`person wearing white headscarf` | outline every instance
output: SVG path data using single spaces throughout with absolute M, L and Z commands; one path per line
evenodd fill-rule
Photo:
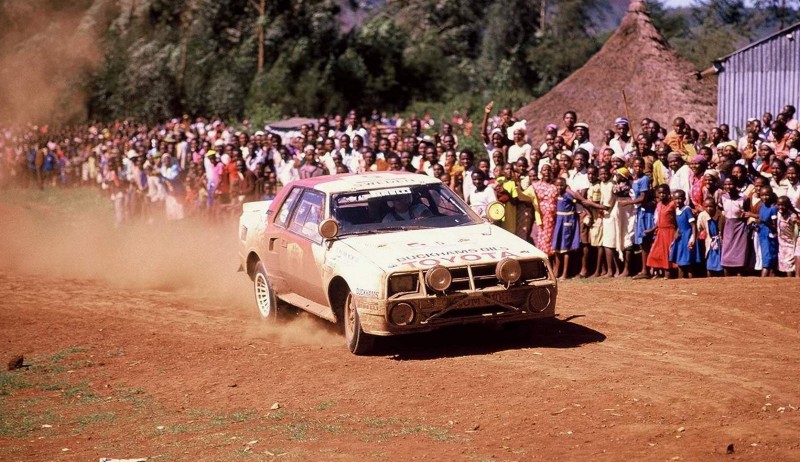
M 507 162 L 512 163 L 516 162 L 519 158 L 523 157 L 530 161 L 530 156 L 531 146 L 526 139 L 526 120 L 521 120 L 511 126 L 508 131 L 509 137 L 514 143 L 513 145 L 509 146 L 507 154 Z

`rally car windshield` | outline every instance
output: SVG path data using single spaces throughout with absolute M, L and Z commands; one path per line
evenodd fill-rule
M 481 223 L 482 219 L 469 208 L 453 191 L 441 184 L 429 184 L 386 188 L 334 194 L 331 201 L 331 214 L 340 224 L 340 235 L 357 234 L 365 234 L 429 228 L 444 228 L 469 224 Z

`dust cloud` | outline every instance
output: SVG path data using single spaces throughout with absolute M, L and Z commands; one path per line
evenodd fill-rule
M 234 217 L 223 223 L 210 223 L 202 219 L 189 219 L 179 222 L 131 223 L 116 229 L 113 225 L 113 213 L 104 195 L 98 194 L 97 203 L 83 208 L 78 216 L 71 216 L 48 204 L 48 194 L 66 194 L 52 191 L 42 193 L 41 200 L 10 204 L 0 202 L 0 270 L 42 277 L 42 284 L 57 284 L 59 279 L 99 281 L 121 290 L 155 290 L 171 292 L 178 296 L 199 301 L 197 310 L 206 310 L 209 303 L 221 310 L 251 320 L 244 325 L 243 337 L 252 338 L 268 338 L 285 343 L 322 345 L 341 344 L 342 340 L 327 322 L 306 315 L 294 316 L 288 321 L 273 327 L 261 322 L 256 311 L 251 282 L 247 276 L 237 271 L 239 265 L 236 235 L 238 223 Z
M 102 58 L 100 40 L 114 1 L 104 0 L 64 2 L 52 0 L 6 0 L 0 3 L 0 107 L 4 108 L 0 114 L 0 119 L 4 124 L 45 123 L 85 119 L 86 95 L 83 77 L 100 63 Z

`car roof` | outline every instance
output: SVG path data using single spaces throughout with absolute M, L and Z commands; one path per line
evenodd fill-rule
M 345 174 L 322 176 L 305 179 L 290 183 L 289 186 L 300 186 L 315 189 L 328 194 L 335 193 L 374 189 L 392 186 L 410 186 L 442 183 L 441 181 L 428 175 L 406 172 L 372 172 L 356 174 Z

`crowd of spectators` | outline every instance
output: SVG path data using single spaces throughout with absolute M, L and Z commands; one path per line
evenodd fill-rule
M 384 120 L 375 114 L 361 118 L 354 110 L 344 116 L 322 117 L 289 133 L 272 132 L 244 124 L 233 127 L 220 120 L 177 118 L 154 126 L 130 120 L 57 129 L 31 126 L 0 131 L 0 183 L 40 188 L 81 186 L 98 188 L 113 201 L 117 226 L 134 219 L 154 220 L 155 216 L 177 221 L 191 215 L 205 215 L 213 219 L 240 212 L 242 202 L 273 199 L 281 186 L 297 179 L 333 174 L 388 170 L 436 176 L 483 216 L 489 203 L 500 200 L 505 206 L 505 218 L 497 224 L 549 253 L 559 277 L 681 277 L 747 274 L 800 276 L 797 269 L 800 186 L 797 158 L 800 140 L 794 106 L 787 105 L 774 117 L 769 112 L 748 121 L 746 132 L 737 137 L 725 123 L 708 130 L 690 127 L 682 117 L 676 117 L 668 128 L 646 117 L 635 126 L 624 117 L 610 118 L 600 147 L 590 141 L 590 129 L 573 110 L 564 113 L 562 121 L 546 126 L 544 138 L 531 140 L 524 120 L 515 120 L 508 107 L 495 113 L 489 102 L 480 126 L 483 147 L 474 151 L 460 146 L 459 137 L 467 138 L 470 128 L 461 117 L 439 124 L 428 117 Z

